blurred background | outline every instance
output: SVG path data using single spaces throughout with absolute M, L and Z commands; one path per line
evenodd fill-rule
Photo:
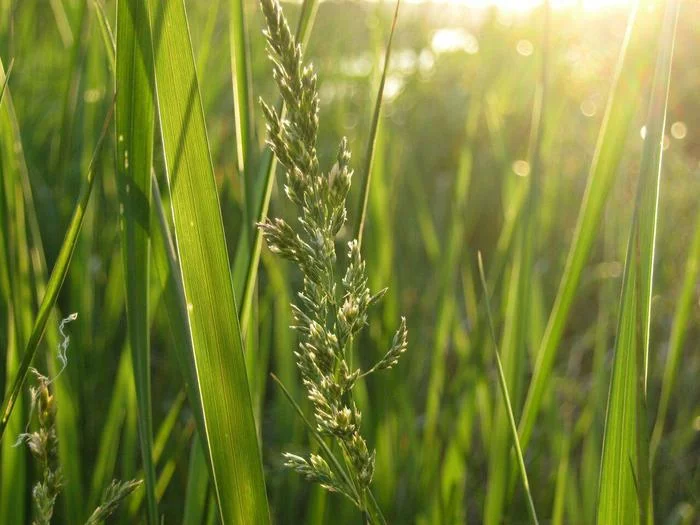
M 364 250 L 372 289 L 390 287 L 358 346 L 359 362 L 371 365 L 387 348 L 401 315 L 408 318 L 409 350 L 396 369 L 358 385 L 364 434 L 378 454 L 373 488 L 389 523 L 478 523 L 488 514 L 493 523 L 527 523 L 526 504 L 514 469 L 495 463 L 492 445 L 501 399 L 476 265 L 479 250 L 485 262 L 498 335 L 518 324 L 521 355 L 510 385 L 516 416 L 520 413 L 572 239 L 627 24 L 631 2 L 605 0 L 551 1 L 548 25 L 542 2 L 467 0 L 463 2 L 407 2 L 401 6 L 377 139 Z M 653 64 L 641 73 L 640 98 L 614 102 L 633 105 L 623 153 L 560 344 L 553 373 L 525 455 L 534 500 L 544 523 L 594 524 L 603 431 L 626 243 L 631 220 Z M 55 260 L 115 87 L 96 9 L 101 8 L 113 25 L 116 4 L 77 0 L 14 1 L 0 1 L 0 54 L 5 68 L 15 58 L 10 87 L 20 129 L 23 150 L 49 269 Z M 139 474 L 135 395 L 131 382 L 118 228 L 118 203 L 114 173 L 114 137 L 110 137 L 99 166 L 100 174 L 59 304 L 62 313 L 79 312 L 79 319 L 68 327 L 71 338 L 66 382 L 72 403 L 58 409 L 72 412 L 80 457 L 71 459 L 69 482 L 88 500 L 110 477 L 130 478 Z M 659 209 L 649 371 L 650 422 L 655 421 L 671 335 L 688 261 L 698 260 L 693 243 L 700 206 L 700 3 L 686 0 L 679 20 L 668 110 Z M 252 336 L 258 351 L 247 359 L 274 523 L 359 523 L 359 514 L 339 496 L 329 494 L 283 468 L 282 452 L 314 449 L 307 432 L 268 374 L 275 372 L 300 402 L 304 396 L 294 364 L 289 302 L 301 285 L 298 272 L 263 249 Z M 349 204 L 349 225 L 354 225 L 367 140 L 394 5 L 390 2 L 327 1 L 320 4 L 306 52 L 319 74 L 321 100 L 319 157 L 329 167 L 341 136 L 349 138 L 356 175 Z M 659 523 L 697 523 L 700 518 L 700 288 L 692 282 L 690 309 L 663 434 L 653 468 L 654 510 Z M 236 162 L 227 1 L 191 0 L 186 2 L 231 261 L 241 227 L 240 180 Z M 152 372 L 155 427 L 163 432 L 158 468 L 165 524 L 181 521 L 195 424 L 185 401 L 165 313 L 153 286 Z M 540 184 L 531 274 L 525 277 L 512 272 L 517 233 L 523 219 L 523 194 L 533 175 L 533 158 Z M 254 99 L 276 100 L 257 3 L 246 5 Z M 651 1 L 639 14 L 641 37 L 630 44 L 629 55 L 640 62 L 655 52 L 653 28 L 662 6 Z M 512 279 L 528 279 L 529 293 L 516 312 L 508 309 Z M 291 214 L 278 177 L 269 214 Z M 259 106 L 253 104 L 258 157 L 263 153 L 265 129 Z M 137 523 L 141 502 L 136 496 L 114 522 Z M 533 114 L 541 115 L 539 143 L 533 139 Z M 300 6 L 283 4 L 292 25 Z M 156 173 L 163 178 L 162 159 L 156 147 Z M 345 244 L 351 232 L 343 228 L 337 242 Z M 7 332 L 2 329 L 0 347 L 7 344 Z M 45 342 L 39 355 L 54 351 Z

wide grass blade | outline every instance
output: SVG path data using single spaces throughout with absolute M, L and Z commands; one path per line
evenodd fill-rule
M 268 523 L 269 519 L 261 460 L 257 440 L 229 265 L 218 198 L 184 2 L 151 0 L 150 5 L 158 107 L 165 160 L 171 191 L 176 243 L 178 251 L 204 422 L 203 438 L 212 472 L 212 482 L 222 523 Z
M 77 204 L 46 288 L 46 293 L 42 301 L 20 365 L 11 390 L 5 398 L 0 413 L 2 417 L 0 421 L 0 439 L 3 434 L 19 394 L 28 374 L 31 364 L 44 332 L 47 322 L 55 304 L 59 292 L 67 273 L 72 254 L 76 244 L 89 198 L 92 190 L 96 174 L 94 167 L 95 162 L 99 154 L 112 117 L 113 105 L 107 116 L 100 136 L 97 143 L 87 175 L 87 179 L 81 189 Z
M 479 274 L 486 304 L 486 313 L 489 326 L 489 331 L 492 339 L 499 375 L 499 384 L 507 411 L 513 442 L 514 448 L 516 452 L 518 463 L 524 490 L 527 498 L 529 515 L 532 522 L 537 525 L 538 521 L 532 497 L 518 434 L 505 376 L 498 349 L 498 344 L 492 318 L 488 289 L 486 281 L 481 254 L 479 251 L 478 260 Z
M 642 44 L 646 37 L 637 18 L 636 4 L 630 13 L 603 121 L 600 130 L 576 227 L 569 250 L 565 267 L 536 361 L 519 425 L 522 447 L 527 448 L 544 395 L 549 384 L 556 357 L 583 270 L 595 238 L 606 201 L 617 175 L 630 125 L 638 106 L 642 88 L 642 81 L 647 74 L 650 59 Z
M 670 0 L 666 4 L 658 50 L 649 106 L 636 200 L 626 257 L 612 377 L 608 401 L 601 467 L 597 520 L 599 524 L 617 524 L 652 523 L 648 430 L 646 412 L 646 387 L 655 243 L 662 151 L 676 24 L 680 1 Z
M 358 246 L 361 246 L 369 199 L 369 194 L 374 153 L 378 127 L 384 95 L 384 89 L 391 56 L 392 44 L 399 13 L 400 0 L 397 0 L 393 16 L 389 37 L 385 51 L 383 68 L 373 112 L 365 156 L 365 162 L 363 172 L 363 178 L 360 196 L 360 201 L 354 238 L 358 240 Z
M 155 492 L 156 479 L 153 458 L 153 420 L 151 404 L 149 292 L 150 255 L 150 234 L 151 166 L 153 154 L 154 128 L 153 74 L 151 36 L 146 3 L 139 0 L 119 0 L 117 4 L 116 85 L 115 89 L 118 94 L 115 113 L 117 140 L 117 185 L 119 192 L 122 253 L 126 291 L 127 324 L 139 411 L 138 416 L 140 446 L 144 471 L 148 523 L 152 525 L 159 521 Z

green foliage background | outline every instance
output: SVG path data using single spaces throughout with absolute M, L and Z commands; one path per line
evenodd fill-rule
M 527 503 L 508 444 L 494 461 L 493 438 L 505 424 L 477 267 L 477 251 L 484 257 L 497 333 L 505 355 L 514 336 L 512 366 L 503 355 L 515 417 L 519 421 L 571 243 L 627 23 L 626 10 L 587 12 L 575 8 L 551 12 L 546 49 L 546 80 L 537 163 L 533 161 L 532 116 L 543 59 L 543 10 L 512 14 L 440 4 L 402 5 L 378 130 L 363 249 L 373 289 L 390 288 L 357 349 L 358 362 L 367 369 L 387 350 L 399 315 L 407 315 L 410 349 L 393 372 L 358 385 L 365 435 L 378 452 L 373 489 L 389 523 L 527 523 Z M 114 94 L 115 83 L 100 11 L 115 28 L 116 2 L 65 0 L 15 2 L 0 0 L 0 57 L 5 68 L 15 60 L 8 86 L 17 122 L 1 121 L 2 162 L 0 282 L 0 390 L 8 392 L 43 292 L 38 247 L 43 246 L 46 268 L 53 268 Z M 653 513 L 659 523 L 696 523 L 700 516 L 700 395 L 699 308 L 700 82 L 700 9 L 686 0 L 678 23 L 662 165 L 651 317 L 647 403 L 652 455 Z M 660 5 L 639 10 L 638 35 L 627 51 L 629 59 L 650 62 L 639 74 L 639 97 L 628 101 L 633 112 L 610 193 L 557 350 L 554 372 L 546 381 L 543 402 L 524 453 L 533 499 L 542 522 L 587 524 L 596 522 L 602 444 L 627 243 L 632 219 L 656 47 L 656 24 L 663 10 Z M 60 451 L 68 483 L 57 507 L 56 523 L 75 523 L 112 478 L 142 477 L 136 394 L 128 342 L 116 172 L 117 140 L 113 125 L 95 165 L 97 178 L 58 304 L 61 314 L 80 313 L 70 331 L 69 365 L 58 384 Z M 289 301 L 301 286 L 300 275 L 263 248 L 250 325 L 245 328 L 246 366 L 273 523 L 358 523 L 359 517 L 343 499 L 310 485 L 282 467 L 282 450 L 305 451 L 316 446 L 269 373 L 274 372 L 303 407 L 305 402 L 294 363 Z M 364 155 L 393 5 L 330 1 L 319 5 L 306 52 L 319 74 L 321 99 L 319 158 L 329 166 L 341 135 L 348 135 L 356 169 L 347 225 L 337 240 L 344 245 L 354 229 Z M 194 428 L 198 411 L 182 401 L 186 389 L 176 353 L 179 336 L 168 320 L 164 285 L 152 270 L 150 280 L 150 366 L 158 511 L 168 523 L 216 520 L 214 499 Z M 243 180 L 236 151 L 228 2 L 185 2 L 229 258 L 232 263 L 245 228 L 245 184 L 264 176 L 251 167 Z M 7 446 L 29 413 L 25 394 L 3 439 L 0 474 L 0 523 L 20 523 L 30 514 L 30 482 L 37 475 L 27 453 Z M 259 6 L 245 2 L 245 24 L 249 47 L 251 138 L 248 167 L 264 166 L 264 122 L 254 99 L 276 100 L 262 36 Z M 166 222 L 173 228 L 158 122 L 153 167 L 163 195 Z M 53 316 L 34 365 L 52 371 L 58 316 Z M 146 501 L 141 491 L 117 515 L 121 523 L 146 519 Z M 527 219 L 537 226 L 530 233 L 531 265 L 520 264 L 520 233 Z M 292 213 L 276 183 L 270 205 L 277 217 Z M 540 184 L 536 208 L 522 207 L 523 197 L 535 175 Z M 289 21 L 297 21 L 299 5 L 284 5 Z M 530 288 L 516 300 L 513 290 L 524 279 Z M 662 431 L 655 418 L 666 394 Z M 521 177 L 526 162 L 541 169 Z M 19 206 L 27 207 L 25 219 L 16 219 Z M 440 49 L 450 35 L 453 49 Z

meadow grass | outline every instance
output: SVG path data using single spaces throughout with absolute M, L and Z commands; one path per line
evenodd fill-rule
M 300 5 L 250 1 L 62 0 L 16 3 L 0 0 L 0 380 L 3 396 L 0 424 L 0 523 L 97 523 L 112 510 L 117 523 L 443 523 L 694 523 L 700 513 L 697 500 L 698 373 L 697 336 L 698 210 L 697 70 L 692 52 L 700 38 L 692 5 L 678 1 L 646 2 L 599 14 L 545 5 L 519 16 L 447 5 L 401 5 L 339 4 L 305 0 Z M 39 384 L 59 410 L 43 412 L 27 434 L 54 436 L 44 471 L 28 460 L 27 448 L 13 446 L 32 416 L 32 366 L 57 379 Z M 68 367 L 58 375 L 59 318 L 77 310 Z M 43 485 L 46 505 L 32 505 L 32 486 Z M 61 469 L 60 493 L 47 481 Z M 144 480 L 139 484 L 111 484 L 114 478 Z M 350 149 L 365 155 L 351 162 Z

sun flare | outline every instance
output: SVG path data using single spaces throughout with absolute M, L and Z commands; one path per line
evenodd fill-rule
M 496 7 L 503 10 L 512 11 L 527 11 L 542 5 L 545 0 L 441 0 L 443 1 L 455 4 L 460 4 L 477 8 Z M 556 9 L 577 7 L 590 11 L 626 7 L 631 6 L 632 0 L 550 0 L 550 4 L 552 8 Z

